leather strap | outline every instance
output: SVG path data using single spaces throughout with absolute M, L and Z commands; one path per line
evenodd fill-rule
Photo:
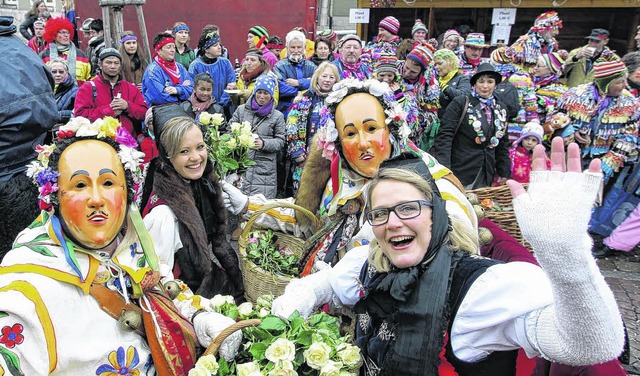
M 128 310 L 137 312 L 141 316 L 140 324 L 135 332 L 146 338 L 142 317 L 142 310 L 137 306 L 133 304 L 127 304 L 122 296 L 117 292 L 109 289 L 103 285 L 99 284 L 92 284 L 89 291 L 92 296 L 96 299 L 101 309 L 110 316 L 117 320 L 118 320 L 124 311 Z

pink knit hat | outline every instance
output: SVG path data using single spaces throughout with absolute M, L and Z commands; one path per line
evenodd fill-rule
M 390 32 L 391 34 L 396 35 L 398 34 L 400 26 L 400 23 L 398 19 L 392 16 L 387 16 L 379 23 L 379 27 L 384 29 Z
M 407 55 L 407 59 L 411 59 L 419 63 L 425 70 L 433 59 L 433 55 L 435 51 L 434 47 L 428 44 L 418 45 Z

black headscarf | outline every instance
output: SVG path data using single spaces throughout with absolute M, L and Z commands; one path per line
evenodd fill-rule
M 431 240 L 422 262 L 415 266 L 401 269 L 395 268 L 388 272 L 375 272 L 365 280 L 365 296 L 355 306 L 357 313 L 366 313 L 376 322 L 386 321 L 395 335 L 390 343 L 376 348 L 367 345 L 368 350 L 378 351 L 378 354 L 368 354 L 372 359 L 377 360 L 383 374 L 390 374 L 402 370 L 402 375 L 436 375 L 439 363 L 439 354 L 443 347 L 444 334 L 448 323 L 449 309 L 447 302 L 452 272 L 461 255 L 450 251 L 447 235 L 450 230 L 450 223 L 443 200 L 427 167 L 422 160 L 410 155 L 404 155 L 383 163 L 380 168 L 405 168 L 418 173 L 429 182 L 433 190 Z M 365 343 L 357 343 L 362 347 Z

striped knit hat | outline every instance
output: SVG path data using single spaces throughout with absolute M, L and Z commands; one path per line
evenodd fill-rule
M 421 30 L 425 32 L 427 35 L 428 31 L 428 30 L 426 26 L 420 19 L 416 19 L 415 23 L 412 28 L 411 35 L 413 36 L 417 31 Z
M 332 42 L 333 42 L 337 39 L 337 35 L 333 30 L 329 29 L 326 29 L 318 33 L 318 37 L 326 38 L 327 39 Z
M 400 23 L 397 18 L 396 18 L 392 16 L 387 16 L 379 23 L 379 27 L 384 29 L 390 32 L 391 34 L 396 35 L 398 34 L 400 26 Z
M 483 33 L 469 33 L 466 38 L 464 44 L 467 45 L 480 47 L 484 48 L 489 47 L 485 42 L 485 37 Z
M 398 73 L 397 62 L 398 60 L 395 54 L 387 53 L 382 53 L 379 57 L 375 63 L 374 68 L 374 74 L 382 72 L 391 72 Z
M 508 64 L 513 63 L 515 54 L 515 48 L 508 46 L 504 47 L 500 47 L 494 50 L 491 54 L 491 60 L 492 64 Z
M 549 11 L 539 15 L 534 22 L 534 26 L 532 28 L 533 31 L 537 32 L 550 30 L 556 27 L 558 28 L 562 28 L 562 22 L 559 17 L 557 11 Z
M 609 85 L 612 81 L 623 76 L 627 73 L 627 69 L 624 63 L 617 54 L 614 53 L 610 50 L 604 50 L 600 58 L 597 59 L 593 66 L 594 74 L 594 82 L 601 91 L 606 93 Z
M 407 55 L 407 59 L 411 59 L 420 64 L 424 68 L 426 69 L 433 59 L 433 55 L 435 50 L 431 45 L 427 44 L 423 45 L 418 45 Z
M 265 27 L 257 25 L 250 28 L 248 32 L 249 33 L 255 36 L 258 40 L 254 41 L 257 48 L 261 48 L 266 42 L 269 38 L 269 35 L 267 30 Z

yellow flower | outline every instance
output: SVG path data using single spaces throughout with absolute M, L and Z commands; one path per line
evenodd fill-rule
M 117 128 L 121 125 L 119 121 L 112 117 L 105 117 L 102 122 L 99 129 L 98 138 L 102 138 L 106 137 L 110 138 L 114 138 L 116 134 Z
M 245 121 L 241 124 L 241 128 L 240 133 L 243 134 L 252 134 L 251 124 L 247 121 Z
M 244 134 L 242 134 L 238 136 L 238 140 L 240 144 L 240 146 L 247 148 L 253 148 L 254 146 L 254 142 L 253 137 L 251 133 L 247 134 L 242 133 Z
M 284 338 L 279 338 L 271 344 L 265 351 L 265 357 L 270 361 L 276 363 L 281 360 L 285 360 L 290 362 L 294 360 L 295 356 L 295 347 L 294 343 Z
M 316 369 L 320 369 L 330 360 L 331 347 L 326 344 L 322 342 L 314 342 L 308 349 L 304 351 L 304 358 L 306 362 L 311 368 Z
M 232 133 L 237 134 L 241 133 L 242 126 L 240 123 L 234 122 L 235 123 L 231 123 L 230 128 Z
M 238 146 L 236 140 L 233 138 L 226 142 L 227 147 L 231 150 L 233 150 Z
M 224 117 L 222 114 L 216 113 L 212 115 L 211 116 L 211 123 L 215 126 L 217 127 L 221 125 L 224 121 Z
M 199 118 L 199 122 L 203 125 L 209 125 L 213 122 L 212 121 L 213 116 L 209 113 L 205 111 L 204 111 L 200 114 Z
M 340 359 L 346 366 L 350 368 L 354 368 L 358 367 L 361 363 L 361 356 L 360 349 L 356 346 L 355 346 L 346 343 L 339 346 L 337 354 Z

